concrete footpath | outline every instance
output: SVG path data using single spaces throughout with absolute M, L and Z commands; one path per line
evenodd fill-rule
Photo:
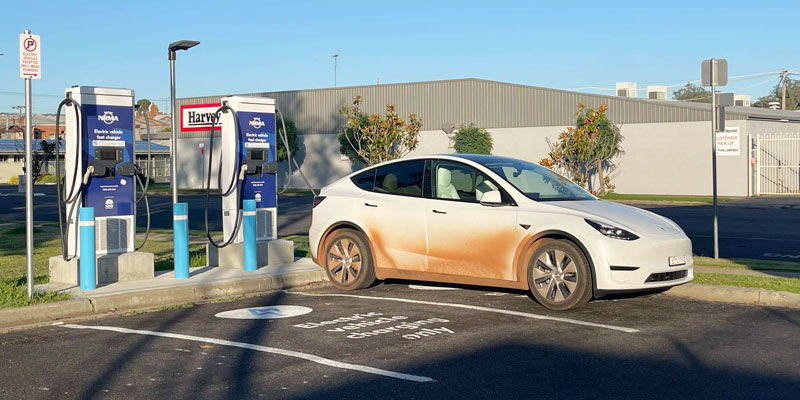
M 722 286 L 707 285 L 703 284 L 687 284 L 674 287 L 664 293 L 667 295 L 702 300 L 728 303 L 743 304 L 800 309 L 800 294 L 762 289 Z
M 12 327 L 40 324 L 68 318 L 89 316 L 95 314 L 144 309 L 236 296 L 251 295 L 327 281 L 325 271 L 312 262 L 310 258 L 300 258 L 292 264 L 259 268 L 257 271 L 245 271 L 238 269 L 219 267 L 199 267 L 190 269 L 190 278 L 178 280 L 174 278 L 172 271 L 164 271 L 150 279 L 127 282 L 119 282 L 102 286 L 92 291 L 81 291 L 79 287 L 54 283 L 37 285 L 36 291 L 63 291 L 71 294 L 74 298 L 68 301 L 49 303 L 17 308 L 0 309 L 0 331 Z

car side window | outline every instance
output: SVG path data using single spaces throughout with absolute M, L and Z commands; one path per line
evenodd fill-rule
M 410 161 L 400 162 L 377 167 L 373 191 L 381 193 L 395 194 L 418 197 L 422 197 L 422 190 L 424 178 L 425 164 L 424 160 L 412 160 Z
M 376 173 L 376 169 L 372 169 L 356 175 L 351 178 L 351 179 L 355 185 L 362 189 L 370 191 L 373 189 L 375 180 Z
M 434 168 L 432 189 L 433 197 L 440 199 L 457 200 L 467 202 L 480 202 L 483 194 L 495 190 L 499 190 L 498 186 L 482 173 L 471 167 L 461 164 L 449 162 L 437 162 Z
M 502 169 L 503 174 L 508 181 L 535 200 L 540 197 L 546 198 L 559 197 L 561 193 L 556 185 L 558 183 L 547 179 L 544 176 L 529 170 L 518 170 L 509 166 L 504 166 Z

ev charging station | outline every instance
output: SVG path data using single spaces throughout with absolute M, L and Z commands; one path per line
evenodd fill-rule
M 221 106 L 215 113 L 221 123 L 221 136 L 220 155 L 215 159 L 213 155 L 213 135 L 208 157 L 208 169 L 205 173 L 207 181 L 207 192 L 211 187 L 211 176 L 216 175 L 222 196 L 222 210 L 223 242 L 216 243 L 208 233 L 208 205 L 206 209 L 206 228 L 209 241 L 207 253 L 209 266 L 220 265 L 248 269 L 246 259 L 248 239 L 246 229 L 248 218 L 255 218 L 254 236 L 257 248 L 257 266 L 263 266 L 278 258 L 283 260 L 292 255 L 291 242 L 277 241 L 277 175 L 278 169 L 277 152 L 276 108 L 274 98 L 230 96 L 221 99 Z M 254 203 L 255 209 L 246 209 L 247 204 Z M 215 164 L 219 169 L 217 173 L 213 171 Z
M 243 200 L 254 200 L 256 205 L 256 239 L 260 242 L 276 239 L 277 183 L 276 174 L 278 169 L 277 156 L 275 105 L 275 99 L 234 96 L 222 98 L 222 104 L 227 105 L 234 111 L 237 121 L 230 117 L 222 116 L 221 150 L 222 154 L 220 174 L 220 180 L 224 184 L 238 178 L 241 182 L 239 186 L 235 184 L 222 200 L 223 235 L 227 238 L 235 234 L 234 243 L 241 243 L 243 239 L 243 231 L 240 227 L 242 218 L 237 216 L 243 209 Z
M 64 132 L 65 154 L 64 189 L 59 191 L 59 213 L 65 213 L 62 229 L 63 255 L 50 258 L 51 281 L 77 284 L 81 244 L 81 226 L 90 223 L 79 219 L 80 208 L 94 208 L 94 246 L 97 259 L 97 280 L 101 282 L 139 279 L 154 277 L 153 254 L 136 252 L 136 193 L 137 173 L 134 140 L 134 91 L 127 89 L 76 86 L 66 90 L 62 105 L 66 105 L 66 128 Z

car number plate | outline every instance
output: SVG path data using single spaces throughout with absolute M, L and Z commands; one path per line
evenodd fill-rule
M 669 257 L 669 266 L 676 266 L 685 265 L 687 261 L 687 257 L 685 256 L 673 256 Z

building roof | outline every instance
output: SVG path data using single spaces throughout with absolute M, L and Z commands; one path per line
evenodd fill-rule
M 350 104 L 354 95 L 363 96 L 362 111 L 369 113 L 384 113 L 386 103 L 395 104 L 400 115 L 404 117 L 410 111 L 422 117 L 423 130 L 436 130 L 471 122 L 487 128 L 503 128 L 549 126 L 565 126 L 573 124 L 577 103 L 593 108 L 607 103 L 609 118 L 618 124 L 698 121 L 710 121 L 710 105 L 676 101 L 663 101 L 592 94 L 478 79 L 464 79 L 283 91 L 246 93 L 237 95 L 275 98 L 278 106 L 286 117 L 292 119 L 303 134 L 315 134 L 336 133 L 346 120 L 337 112 L 341 106 Z M 748 119 L 800 122 L 800 113 L 748 107 L 729 107 L 726 114 L 727 120 Z M 198 97 L 178 99 L 178 105 L 219 102 L 221 96 Z M 179 137 L 205 136 L 208 132 L 180 132 Z
M 20 139 L 0 139 L 0 154 L 20 154 L 24 153 L 24 140 Z M 169 154 L 169 147 L 151 142 L 151 153 L 158 154 Z M 147 148 L 147 141 L 135 141 L 135 152 L 138 154 L 146 154 Z M 38 143 L 44 140 L 40 139 L 35 139 L 32 144 L 34 152 L 38 152 L 41 145 Z M 60 148 L 61 153 L 65 151 L 65 147 L 62 140 Z M 54 140 L 48 140 L 46 141 L 52 143 Z

